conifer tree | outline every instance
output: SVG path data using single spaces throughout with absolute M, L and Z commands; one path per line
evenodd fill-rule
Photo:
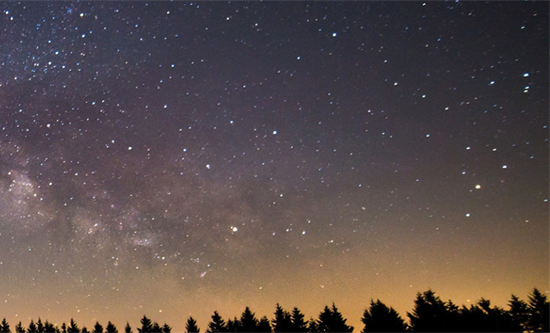
M 56 333 L 58 330 L 59 329 L 47 320 L 44 323 L 44 332 L 49 333 Z
M 67 328 L 67 333 L 79 333 L 81 332 L 76 322 L 71 318 L 70 324 Z
M 273 331 L 276 332 L 293 332 L 292 321 L 290 313 L 289 313 L 282 308 L 278 302 L 276 305 L 276 310 L 274 313 L 274 318 L 272 321 L 273 327 Z
M 9 324 L 6 320 L 4 317 L 0 325 L 0 332 L 5 333 L 11 333 L 10 329 L 10 325 Z
M 162 333 L 171 333 L 172 327 L 170 326 L 166 323 L 165 322 L 161 329 Z
M 534 288 L 532 293 L 528 297 L 528 305 L 527 307 L 529 315 L 528 325 L 527 329 L 537 332 L 549 332 L 549 320 L 550 322 L 549 315 L 550 309 L 548 301 L 546 295 L 542 294 L 537 288 Z
M 389 308 L 378 299 L 375 303 L 371 298 L 371 301 L 369 309 L 365 309 L 363 317 L 361 320 L 365 326 L 364 325 L 363 333 L 370 332 L 406 332 L 407 326 L 404 321 L 392 307 Z
M 26 332 L 24 327 L 22 327 L 22 324 L 20 320 L 17 325 L 15 327 L 15 333 L 24 333 Z
M 156 322 L 154 322 L 152 326 L 152 328 L 151 332 L 154 333 L 162 333 L 162 329 L 158 323 Z
M 269 319 L 265 316 L 263 316 L 258 323 L 257 327 L 256 332 L 265 333 L 271 333 L 272 331 Z
M 110 321 L 109 321 L 106 327 L 106 333 L 118 333 L 118 331 L 115 325 Z
M 133 333 L 133 331 L 128 321 L 127 324 L 126 323 L 124 333 Z
M 240 332 L 240 326 L 241 326 L 239 321 L 235 316 L 233 320 L 229 319 L 227 323 L 227 332 Z
M 304 319 L 304 316 L 297 307 L 294 307 L 291 316 L 292 332 L 303 333 L 307 332 L 308 331 L 307 324 Z
M 512 294 L 511 299 L 508 303 L 509 308 L 508 312 L 510 315 L 512 320 L 516 325 L 520 332 L 527 329 L 529 315 L 527 305 L 524 301 L 519 299 L 516 295 Z
M 103 333 L 103 327 L 97 320 L 94 326 L 94 328 L 92 332 L 93 333 Z
M 212 319 L 207 328 L 206 333 L 213 333 L 226 332 L 227 328 L 225 322 L 222 317 L 221 317 L 217 311 L 214 311 L 214 313 L 211 317 Z
M 308 332 L 313 333 L 320 332 L 318 325 L 316 320 L 312 318 L 310 318 L 310 320 L 308 322 Z
M 186 324 L 186 333 L 199 333 L 200 331 L 200 329 L 198 328 L 196 320 L 190 316 Z
M 31 321 L 28 328 L 27 329 L 27 333 L 37 333 L 37 327 L 33 320 L 31 318 Z
M 317 323 L 317 328 L 319 332 L 353 332 L 353 327 L 346 324 L 347 319 L 344 319 L 342 315 L 337 308 L 333 302 L 332 309 L 326 306 L 320 314 Z
M 81 330 L 81 333 L 89 333 L 88 329 L 84 326 L 83 326 Z
M 151 320 L 144 315 L 142 319 L 140 320 L 141 326 L 141 328 L 138 328 L 138 332 L 141 333 L 151 333 L 153 329 L 153 324 Z
M 67 333 L 67 327 L 65 323 L 62 323 L 61 329 L 62 333 Z
M 257 331 L 258 321 L 255 316 L 255 313 L 252 312 L 248 306 L 247 306 L 243 312 L 239 321 L 240 323 L 239 328 L 242 329 L 237 331 L 244 332 L 253 332 Z
M 37 332 L 40 333 L 44 333 L 44 326 L 39 316 L 37 323 L 36 324 L 37 328 Z

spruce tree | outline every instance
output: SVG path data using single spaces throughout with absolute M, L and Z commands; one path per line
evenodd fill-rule
M 133 331 L 128 321 L 127 324 L 126 323 L 124 333 L 133 333 Z
M 240 325 L 241 332 L 255 332 L 257 329 L 258 324 L 258 320 L 256 319 L 255 314 L 251 311 L 249 307 L 247 306 L 243 312 L 240 319 Z
M 140 320 L 141 326 L 141 328 L 138 328 L 138 332 L 141 333 L 151 333 L 153 329 L 153 324 L 151 320 L 144 315 L 142 319 Z
M 24 333 L 26 332 L 24 327 L 22 327 L 22 324 L 20 320 L 17 325 L 15 327 L 15 333 Z
M 93 333 L 103 333 L 103 327 L 97 320 L 94 326 L 94 328 L 92 332 Z
M 172 327 L 170 326 L 166 323 L 165 322 L 161 329 L 162 333 L 171 333 Z
M 31 321 L 28 328 L 27 329 L 27 333 L 37 333 L 37 327 L 33 320 L 31 318 Z
M 371 301 L 369 309 L 365 309 L 363 317 L 361 320 L 365 326 L 362 332 L 364 333 L 369 332 L 406 332 L 407 326 L 404 321 L 393 308 L 389 308 L 378 299 L 375 303 L 371 298 Z
M 213 333 L 226 332 L 227 328 L 225 322 L 222 317 L 221 317 L 217 311 L 214 311 L 214 313 L 211 317 L 212 319 L 207 328 L 206 333 Z
M 549 314 L 550 310 L 549 303 L 547 299 L 546 295 L 542 294 L 537 288 L 534 288 L 532 293 L 528 297 L 528 308 L 529 318 L 527 328 L 532 331 L 549 332 Z
M 70 324 L 67 328 L 67 332 L 70 333 L 79 333 L 81 332 L 76 322 L 71 318 Z
M 106 333 L 118 333 L 118 331 L 115 325 L 110 321 L 109 321 L 106 327 Z
M 58 330 L 56 326 L 55 326 L 47 320 L 44 323 L 44 331 L 47 333 L 54 333 Z
M 37 324 L 37 332 L 40 333 L 44 333 L 44 326 L 39 316 L 36 326 Z
M 297 307 L 294 307 L 294 308 L 291 315 L 291 320 L 292 332 L 303 333 L 307 332 L 308 331 L 307 324 L 304 319 L 304 316 Z
M 186 333 L 199 333 L 200 331 L 200 329 L 198 328 L 196 320 L 190 316 L 186 324 Z
M 269 319 L 265 316 L 263 316 L 258 323 L 257 327 L 256 332 L 265 333 L 271 333 L 272 331 Z
M 273 331 L 276 332 L 293 332 L 292 321 L 290 313 L 289 313 L 282 308 L 278 302 L 276 305 L 276 310 L 274 313 L 274 318 L 272 321 L 273 327 Z
M 10 325 L 9 324 L 6 320 L 4 317 L 0 325 L 0 332 L 5 333 L 11 333 L 10 329 Z

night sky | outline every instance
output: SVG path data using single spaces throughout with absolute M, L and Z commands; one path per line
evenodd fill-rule
M 0 315 L 13 325 L 39 318 L 60 324 L 74 318 L 81 327 L 111 321 L 121 330 L 128 320 L 135 329 L 143 315 L 183 332 L 186 319 L 192 314 L 203 332 L 215 309 L 226 319 L 239 316 L 247 305 L 259 316 L 273 317 L 277 301 L 288 311 L 296 306 L 310 319 L 333 301 L 357 332 L 363 328 L 359 321 L 371 298 L 379 299 L 406 317 L 417 292 L 432 288 L 441 298 L 462 305 L 484 297 L 505 308 L 512 292 L 524 300 L 533 287 L 549 293 L 548 138 L 549 82 L 549 2 L 454 2 L 79 2 L 0 2 L 0 285 Z

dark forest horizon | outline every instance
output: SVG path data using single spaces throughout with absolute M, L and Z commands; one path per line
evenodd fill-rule
M 406 313 L 407 321 L 392 307 L 385 304 L 380 300 L 370 300 L 370 304 L 364 311 L 361 320 L 364 326 L 360 332 L 533 332 L 549 332 L 550 310 L 548 297 L 534 287 L 526 302 L 512 294 L 507 305 L 508 309 L 497 306 L 491 306 L 491 301 L 482 297 L 474 304 L 458 306 L 449 299 L 446 303 L 430 289 L 422 293 L 418 292 L 411 312 Z M 205 331 L 207 333 L 244 332 L 299 332 L 306 333 L 329 332 L 354 332 L 354 327 L 346 324 L 347 320 L 333 302 L 331 306 L 326 305 L 316 319 L 305 320 L 305 316 L 296 306 L 289 312 L 277 303 L 271 320 L 265 315 L 260 318 L 247 306 L 240 317 L 228 318 L 226 322 L 215 309 Z M 119 330 L 110 320 L 105 327 L 97 321 L 91 330 L 84 326 L 80 328 L 76 321 L 71 318 L 68 325 L 64 322 L 59 326 L 39 318 L 35 323 L 33 318 L 26 329 L 19 320 L 13 331 L 5 317 L 0 324 L 0 333 L 135 333 L 134 328 L 127 321 L 123 330 Z M 138 333 L 172 333 L 172 327 L 167 323 L 161 325 L 144 315 L 136 328 Z M 201 329 L 191 315 L 186 322 L 185 333 L 200 333 Z

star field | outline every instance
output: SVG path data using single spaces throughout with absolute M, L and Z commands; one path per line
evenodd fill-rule
M 111 320 L 121 329 L 127 320 L 134 326 L 144 314 L 183 332 L 186 317 L 193 315 L 203 330 L 215 309 L 224 317 L 236 316 L 248 305 L 258 314 L 271 316 L 277 302 L 287 308 L 298 306 L 309 318 L 334 301 L 357 331 L 360 317 L 371 298 L 379 298 L 403 314 L 411 309 L 415 293 L 429 288 L 459 304 L 485 297 L 504 307 L 511 293 L 523 295 L 536 286 L 548 294 L 548 86 L 548 3 L 516 2 L 334 2 L 2 2 L 0 10 L 0 314 L 13 323 L 40 317 L 57 323 L 74 318 L 84 327 Z

